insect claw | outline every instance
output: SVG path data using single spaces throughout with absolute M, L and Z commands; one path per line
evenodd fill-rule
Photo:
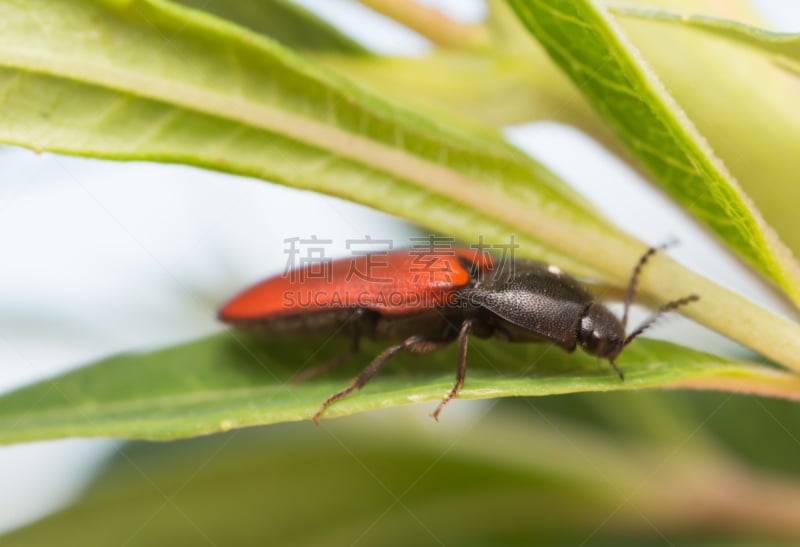
M 614 371 L 616 372 L 619 377 L 620 381 L 624 382 L 625 379 L 623 370 L 618 367 L 616 363 L 612 360 L 609 360 L 609 362 Z

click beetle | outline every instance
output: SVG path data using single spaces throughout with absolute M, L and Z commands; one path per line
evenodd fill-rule
M 468 336 L 493 337 L 510 342 L 548 342 L 572 353 L 579 344 L 586 353 L 607 360 L 622 380 L 624 376 L 615 361 L 625 347 L 664 313 L 699 299 L 694 294 L 666 303 L 632 333 L 626 335 L 627 317 L 641 269 L 658 248 L 650 248 L 638 261 L 629 280 L 621 321 L 579 282 L 556 267 L 537 262 L 517 260 L 502 266 L 490 254 L 463 247 L 433 254 L 408 249 L 345 258 L 327 263 L 324 271 L 314 272 L 309 265 L 261 282 L 241 292 L 221 307 L 218 316 L 222 322 L 253 333 L 274 336 L 349 335 L 351 343 L 347 353 L 295 377 L 296 381 L 328 371 L 358 352 L 361 337 L 396 342 L 372 360 L 351 385 L 327 398 L 311 418 L 315 423 L 331 404 L 362 387 L 396 354 L 402 351 L 414 354 L 430 353 L 457 341 L 458 350 L 456 382 L 432 414 L 436 420 L 447 402 L 455 398 L 465 381 Z

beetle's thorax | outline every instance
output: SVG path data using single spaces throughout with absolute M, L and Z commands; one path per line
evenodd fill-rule
M 516 262 L 513 268 L 492 272 L 475 281 L 474 285 L 461 291 L 459 296 L 468 306 L 481 309 L 480 319 L 491 327 L 495 336 L 511 342 L 536 342 L 551 341 L 568 351 L 573 351 L 577 344 L 581 318 L 588 305 L 592 302 L 592 296 L 573 278 L 548 265 L 534 262 Z
M 612 360 L 620 354 L 625 344 L 625 332 L 623 326 L 619 320 L 608 308 L 597 302 L 592 302 L 586 309 L 581 319 L 578 340 L 583 349 L 588 353 L 595 356 Z

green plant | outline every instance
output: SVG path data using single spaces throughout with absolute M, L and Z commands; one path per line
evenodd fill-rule
M 430 24 L 431 13 L 411 3 L 399 15 L 391 1 L 364 2 L 398 17 L 441 46 L 421 59 L 384 59 L 370 54 L 320 20 L 282 1 L 217 3 L 157 0 L 0 1 L 0 141 L 41 150 L 122 160 L 135 159 L 186 163 L 339 196 L 404 217 L 428 229 L 469 240 L 477 233 L 499 240 L 515 233 L 522 255 L 551 262 L 604 284 L 622 286 L 644 245 L 609 222 L 546 168 L 504 142 L 497 129 L 505 123 L 548 116 L 581 128 L 645 171 L 790 301 L 800 303 L 800 271 L 790 252 L 800 250 L 791 207 L 800 192 L 792 180 L 800 115 L 791 105 L 797 65 L 796 39 L 754 30 L 721 18 L 685 19 L 666 11 L 606 7 L 588 0 L 491 2 L 491 18 L 484 25 Z M 307 419 L 352 370 L 294 387 L 287 383 L 304 350 L 288 343 L 261 344 L 232 332 L 152 353 L 115 357 L 0 398 L 0 442 L 14 442 L 72 436 L 113 436 L 144 439 L 172 439 L 254 425 Z M 625 384 L 582 354 L 566 356 L 543 347 L 511 347 L 492 341 L 474 344 L 484 363 L 471 367 L 462 398 L 557 394 L 652 388 L 688 388 L 760 394 L 789 399 L 800 398 L 800 327 L 659 255 L 641 280 L 644 299 L 663 302 L 691 293 L 701 294 L 703 304 L 685 308 L 688 316 L 760 353 L 749 360 L 706 354 L 663 342 L 639 340 L 624 354 Z M 422 370 L 407 359 L 364 391 L 330 408 L 331 416 L 440 398 L 452 383 L 453 352 L 442 352 Z M 742 83 L 728 60 L 758 76 Z M 730 19 L 750 16 L 739 4 Z M 776 138 L 752 141 L 768 128 Z M 378 349 L 369 345 L 357 366 Z

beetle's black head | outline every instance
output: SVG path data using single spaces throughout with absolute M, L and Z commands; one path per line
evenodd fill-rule
M 621 322 L 604 306 L 598 303 L 593 303 L 588 306 L 581 319 L 580 328 L 578 339 L 583 349 L 588 353 L 598 357 L 607 359 L 613 363 L 614 358 L 620 354 L 626 343 L 625 331 Z

